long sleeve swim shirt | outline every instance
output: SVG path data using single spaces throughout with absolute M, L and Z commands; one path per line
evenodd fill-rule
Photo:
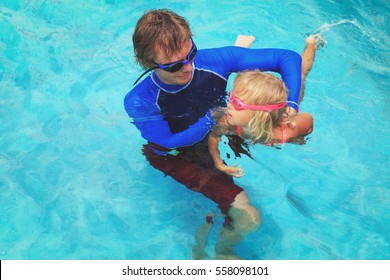
M 193 145 L 203 139 L 209 132 L 214 123 L 210 115 L 210 110 L 219 107 L 225 107 L 227 103 L 227 94 L 226 89 L 228 78 L 230 74 L 246 70 L 255 70 L 279 72 L 288 89 L 288 102 L 291 107 L 298 109 L 297 103 L 299 98 L 301 82 L 301 56 L 293 51 L 281 49 L 250 49 L 231 46 L 227 47 L 199 50 L 193 62 L 193 78 L 187 85 L 172 85 L 164 84 L 158 77 L 154 71 L 133 88 L 126 96 L 124 100 L 124 106 L 126 111 L 143 138 L 150 142 L 169 149 Z

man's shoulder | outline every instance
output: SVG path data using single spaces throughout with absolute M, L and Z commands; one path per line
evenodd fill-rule
M 140 95 L 144 95 L 144 97 L 152 96 L 154 91 L 158 91 L 158 87 L 154 84 L 150 76 L 147 77 L 136 85 L 127 93 L 126 98 L 132 99 L 130 98 L 135 98 Z
M 151 82 L 151 80 L 149 76 L 142 81 L 130 90 L 126 95 L 124 99 L 125 108 L 137 106 L 136 107 L 150 106 L 151 103 L 155 103 L 155 100 L 158 92 L 158 88 Z

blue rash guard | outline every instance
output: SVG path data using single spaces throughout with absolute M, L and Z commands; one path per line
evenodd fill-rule
M 258 69 L 264 71 L 271 71 L 280 73 L 289 91 L 288 100 L 290 106 L 298 110 L 297 102 L 299 98 L 301 82 L 301 56 L 294 51 L 279 49 L 250 49 L 239 47 L 224 47 L 211 49 L 199 50 L 193 62 L 193 78 L 187 85 L 172 85 L 164 84 L 154 72 L 133 88 L 126 96 L 124 100 L 124 106 L 133 123 L 139 130 L 143 138 L 157 145 L 170 149 L 192 145 L 203 139 L 208 133 L 214 123 L 210 115 L 210 109 L 226 106 L 226 88 L 229 75 L 235 72 Z

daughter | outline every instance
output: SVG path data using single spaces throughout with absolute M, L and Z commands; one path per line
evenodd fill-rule
M 313 117 L 308 113 L 300 113 L 294 116 L 288 115 L 287 96 L 287 89 L 283 81 L 271 74 L 258 71 L 247 71 L 238 73 L 234 81 L 233 88 L 229 95 L 227 108 L 219 110 L 214 114 L 218 125 L 213 128 L 209 138 L 209 151 L 213 158 L 215 166 L 217 169 L 227 174 L 238 178 L 244 175 L 243 170 L 234 166 L 229 167 L 225 165 L 220 156 L 218 145 L 222 135 L 232 135 L 236 134 L 245 139 L 249 139 L 254 143 L 262 143 L 268 145 L 282 144 L 292 140 L 296 137 L 306 135 L 312 132 L 313 128 Z M 318 35 L 313 35 L 306 39 L 306 48 L 302 56 L 302 83 L 301 96 L 303 96 L 305 79 L 311 68 L 318 42 L 324 44 L 325 41 Z

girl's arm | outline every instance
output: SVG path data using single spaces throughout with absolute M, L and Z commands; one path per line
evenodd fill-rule
M 221 138 L 217 136 L 212 133 L 210 133 L 208 141 L 209 151 L 213 159 L 215 167 L 219 170 L 223 169 L 224 163 L 220 156 L 220 152 L 218 147 L 219 141 L 220 143 Z
M 226 165 L 223 161 L 220 156 L 220 152 L 218 146 L 219 143 L 223 134 L 226 134 L 229 128 L 226 122 L 226 116 L 222 115 L 218 120 L 218 125 L 213 127 L 208 140 L 209 151 L 213 159 L 215 167 L 219 170 L 227 174 L 228 175 L 233 176 L 238 178 L 244 176 L 243 169 L 239 168 L 234 165 L 230 167 Z
M 210 133 L 208 141 L 209 147 L 209 151 L 213 159 L 215 167 L 216 168 L 221 171 L 228 175 L 233 176 L 238 178 L 243 177 L 244 173 L 242 168 L 238 168 L 234 165 L 230 167 L 226 165 L 223 161 L 220 156 L 220 152 L 218 146 L 219 141 L 220 142 L 221 138 L 217 136 L 216 136 L 212 133 Z

